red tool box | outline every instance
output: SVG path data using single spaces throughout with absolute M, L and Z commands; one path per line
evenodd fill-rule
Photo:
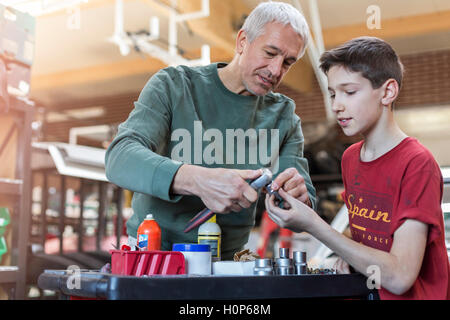
M 111 250 L 111 273 L 118 275 L 131 275 L 135 276 L 152 275 L 170 275 L 185 274 L 185 259 L 183 253 L 176 251 L 139 251 L 117 250 Z

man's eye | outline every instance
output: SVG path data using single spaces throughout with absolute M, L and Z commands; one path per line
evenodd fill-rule
M 346 94 L 348 95 L 352 95 L 357 92 L 355 91 L 346 91 Z
M 270 57 L 276 56 L 275 55 L 275 54 L 271 52 L 266 51 L 266 54 Z

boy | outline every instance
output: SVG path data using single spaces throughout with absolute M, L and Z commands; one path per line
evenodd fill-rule
M 381 287 L 378 292 L 381 299 L 450 299 L 449 280 L 450 266 L 445 244 L 443 216 L 441 207 L 443 184 L 441 172 L 431 153 L 415 139 L 406 135 L 397 125 L 393 116 L 393 105 L 399 93 L 402 79 L 403 67 L 398 57 L 389 44 L 377 38 L 361 37 L 350 41 L 339 47 L 324 53 L 320 59 L 322 71 L 327 75 L 333 110 L 344 133 L 349 136 L 362 134 L 363 140 L 349 147 L 344 153 L 342 159 L 342 173 L 345 190 L 343 194 L 348 209 L 352 239 L 347 238 L 330 227 L 311 209 L 293 198 L 281 188 L 278 193 L 290 204 L 289 210 L 279 208 L 275 205 L 273 196 L 266 196 L 266 206 L 270 217 L 282 227 L 298 232 L 304 231 L 308 232 L 326 245 L 357 271 L 367 275 L 370 270 L 379 270 Z

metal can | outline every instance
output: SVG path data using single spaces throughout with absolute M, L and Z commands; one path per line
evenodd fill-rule
M 264 259 L 259 259 L 255 260 L 254 273 L 254 275 L 259 275 L 264 276 L 269 275 L 273 275 L 273 263 L 272 259 L 266 258 L 262 258 Z
M 275 274 L 280 275 L 289 275 L 294 274 L 294 269 L 292 264 L 292 260 L 287 258 L 278 258 L 276 259 L 275 268 Z
M 308 274 L 307 273 L 307 263 L 306 252 L 298 251 L 294 251 L 293 256 L 295 270 L 295 274 L 300 275 Z
M 290 252 L 289 248 L 279 248 L 279 258 L 284 258 L 289 259 L 290 257 Z

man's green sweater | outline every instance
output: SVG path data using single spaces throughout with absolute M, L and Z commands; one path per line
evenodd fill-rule
M 315 190 L 309 177 L 307 160 L 303 156 L 303 145 L 304 141 L 299 118 L 295 113 L 295 103 L 282 94 L 270 93 L 264 96 L 242 96 L 229 91 L 220 80 L 217 69 L 225 65 L 216 63 L 203 67 L 191 67 L 182 66 L 166 68 L 153 75 L 142 91 L 128 119 L 119 126 L 118 134 L 108 148 L 106 155 L 106 175 L 111 182 L 134 192 L 132 204 L 134 213 L 127 222 L 127 234 L 137 238 L 137 228 L 148 213 L 152 213 L 162 230 L 162 250 L 172 250 L 172 243 L 197 243 L 197 227 L 187 233 L 182 232 L 189 220 L 205 207 L 199 197 L 171 194 L 171 184 L 178 169 L 184 162 L 211 168 L 257 169 L 270 166 L 275 176 L 290 167 L 295 167 L 305 179 L 311 201 L 315 207 Z M 237 213 L 217 214 L 217 222 L 222 230 L 222 259 L 229 259 L 247 243 L 251 229 L 254 225 L 256 206 L 255 202 L 251 207 Z

